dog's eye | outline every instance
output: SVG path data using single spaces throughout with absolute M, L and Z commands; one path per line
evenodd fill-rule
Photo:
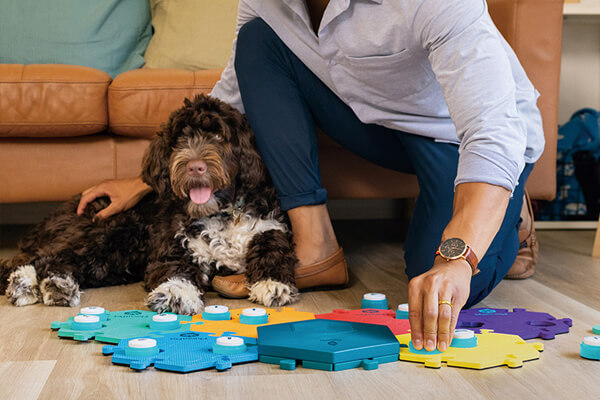
M 215 134 L 214 137 L 217 141 L 222 141 L 222 136 L 219 134 Z

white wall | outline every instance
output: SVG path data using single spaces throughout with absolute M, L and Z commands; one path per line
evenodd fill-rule
M 600 16 L 565 16 L 563 27 L 562 59 L 559 105 L 559 124 L 567 123 L 572 113 L 581 108 L 588 107 L 600 109 Z

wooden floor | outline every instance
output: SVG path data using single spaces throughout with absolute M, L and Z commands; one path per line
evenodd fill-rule
M 559 318 L 570 317 L 575 323 L 570 333 L 544 342 L 545 348 L 540 360 L 527 363 L 520 369 L 496 368 L 480 371 L 443 367 L 438 370 L 427 369 L 419 364 L 400 362 L 382 365 L 375 372 L 358 369 L 339 372 L 326 372 L 299 368 L 295 371 L 283 371 L 273 365 L 254 363 L 237 366 L 226 372 L 204 371 L 184 375 L 153 370 L 136 373 L 126 367 L 112 366 L 110 358 L 101 356 L 101 343 L 82 343 L 59 339 L 49 328 L 52 321 L 65 320 L 78 310 L 37 305 L 16 309 L 3 296 L 0 300 L 0 399 L 142 398 L 149 399 L 183 398 L 282 399 L 340 398 L 345 399 L 523 399 L 544 398 L 597 399 L 600 392 L 600 361 L 583 360 L 579 355 L 579 345 L 583 337 L 591 334 L 591 326 L 600 323 L 600 261 L 590 257 L 594 235 L 593 231 L 546 231 L 537 233 L 542 246 L 536 276 L 526 281 L 504 281 L 481 305 L 506 308 L 519 307 L 551 313 Z M 344 290 L 304 293 L 295 307 L 299 310 L 321 313 L 337 308 L 358 308 L 364 291 L 385 292 L 392 305 L 407 301 L 407 280 L 403 273 L 402 230 L 394 221 L 345 221 L 336 223 L 336 229 L 346 253 L 352 274 L 352 286 Z M 144 291 L 139 283 L 125 286 L 88 290 L 82 295 L 81 306 L 99 305 L 111 310 L 143 308 Z M 15 243 L 23 229 L 0 227 L 0 258 L 13 254 Z M 233 308 L 246 307 L 249 302 L 224 300 L 209 292 L 206 304 L 224 304 Z

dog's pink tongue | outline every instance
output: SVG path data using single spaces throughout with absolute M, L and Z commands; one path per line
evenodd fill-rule
M 195 187 L 190 190 L 190 197 L 193 202 L 197 204 L 203 204 L 207 202 L 210 198 L 212 194 L 211 189 L 208 187 Z

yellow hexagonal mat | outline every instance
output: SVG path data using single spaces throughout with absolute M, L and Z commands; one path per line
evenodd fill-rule
M 450 347 L 443 353 L 436 350 L 431 352 L 421 351 L 413 352 L 409 349 L 410 339 L 410 333 L 396 336 L 401 345 L 399 357 L 400 360 L 424 363 L 426 367 L 435 368 L 440 368 L 443 362 L 450 366 L 477 369 L 482 369 L 505 365 L 511 368 L 521 367 L 525 361 L 538 359 L 543 348 L 543 344 L 538 342 L 528 343 L 516 335 L 501 334 L 483 329 L 481 334 L 476 334 L 477 340 L 477 347 L 465 348 Z

